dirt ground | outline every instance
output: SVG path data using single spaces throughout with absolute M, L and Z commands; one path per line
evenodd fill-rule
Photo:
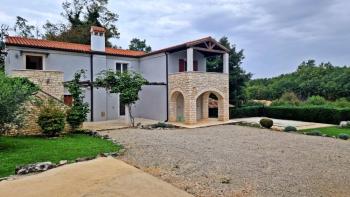
M 280 132 L 275 131 L 230 125 L 191 129 L 159 130 L 127 129 L 104 132 L 116 139 L 127 148 L 121 159 L 178 187 L 197 196 L 337 196 L 350 196 L 350 142 L 337 139 Z

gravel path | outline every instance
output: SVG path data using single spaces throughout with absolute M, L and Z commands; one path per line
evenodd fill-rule
M 121 159 L 146 171 L 178 187 L 198 196 L 350 196 L 350 141 L 345 141 L 329 138 L 293 134 L 253 128 L 230 125 L 193 129 L 159 130 L 130 129 L 104 132 L 116 139 L 126 147 L 126 153 Z

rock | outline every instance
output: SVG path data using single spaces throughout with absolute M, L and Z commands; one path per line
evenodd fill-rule
M 93 159 L 96 157 L 81 157 L 83 158 L 79 158 L 74 161 L 79 162 L 88 161 Z
M 232 181 L 230 180 L 232 179 L 224 177 L 222 178 L 221 179 L 221 183 L 224 184 L 228 184 Z
M 339 127 L 343 128 L 348 127 L 350 127 L 350 121 L 341 121 L 339 125 Z
M 119 156 L 119 153 L 117 152 L 113 152 L 109 154 L 110 156 L 115 157 Z
M 16 167 L 15 173 L 18 175 L 22 175 L 37 172 L 42 172 L 53 168 L 57 166 L 51 162 L 38 162 L 40 163 L 31 164 L 23 166 Z
M 60 166 L 65 165 L 68 163 L 68 160 L 61 160 L 59 163 Z

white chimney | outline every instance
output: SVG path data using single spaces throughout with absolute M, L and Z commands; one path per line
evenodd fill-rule
M 105 52 L 105 29 L 102 27 L 92 26 L 91 29 L 91 49 L 92 51 Z

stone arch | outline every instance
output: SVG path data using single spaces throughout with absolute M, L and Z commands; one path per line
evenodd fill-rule
M 218 99 L 218 120 L 223 121 L 229 120 L 228 119 L 228 100 L 222 92 L 216 89 L 212 88 L 213 89 L 209 89 L 203 90 L 197 94 L 195 98 L 196 102 L 196 117 L 197 121 L 200 120 L 207 120 L 209 117 L 209 98 L 210 94 L 214 94 Z
M 182 91 L 178 90 L 173 90 L 170 95 L 169 116 L 169 121 L 173 122 L 180 121 L 184 121 L 185 117 L 185 110 L 184 112 L 185 106 L 185 96 Z

